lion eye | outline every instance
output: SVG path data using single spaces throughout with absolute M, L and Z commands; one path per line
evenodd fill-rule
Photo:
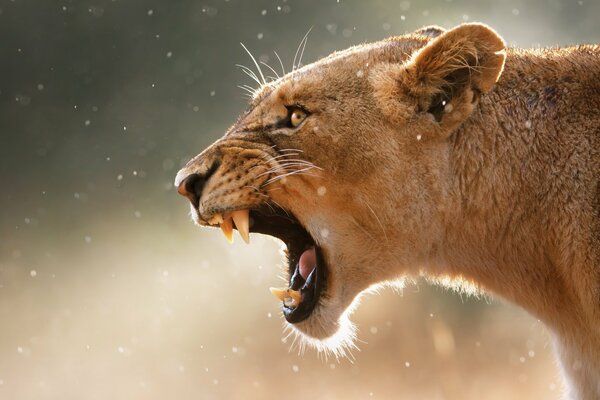
M 296 127 L 300 125 L 300 124 L 308 115 L 304 110 L 297 108 L 296 108 L 291 111 L 290 118 L 290 123 L 292 127 Z

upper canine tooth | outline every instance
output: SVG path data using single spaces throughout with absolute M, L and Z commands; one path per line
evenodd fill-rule
M 220 227 L 229 243 L 233 243 L 233 229 L 232 222 L 231 218 L 227 218 L 227 219 L 222 222 L 221 221 Z
M 283 289 L 272 287 L 268 290 L 270 290 L 272 294 L 280 300 L 283 301 L 287 296 L 287 289 Z
M 244 210 L 238 210 L 231 213 L 233 220 L 243 240 L 247 243 L 249 243 L 249 210 L 248 209 Z

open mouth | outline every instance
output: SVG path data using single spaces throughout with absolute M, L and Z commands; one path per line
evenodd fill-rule
M 322 251 L 311 236 L 295 217 L 289 212 L 278 207 L 264 205 L 257 209 L 234 211 L 213 217 L 209 223 L 220 225 L 227 238 L 231 241 L 233 228 L 237 229 L 244 240 L 248 242 L 250 232 L 266 234 L 277 238 L 283 241 L 287 247 L 287 253 L 289 277 L 288 289 L 271 288 L 271 292 L 283 302 L 282 311 L 288 323 L 298 323 L 309 317 L 318 304 L 326 285 L 326 267 Z

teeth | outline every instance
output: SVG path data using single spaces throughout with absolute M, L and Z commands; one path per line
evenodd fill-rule
M 272 287 L 268 290 L 270 290 L 272 294 L 280 300 L 283 301 L 287 297 L 286 295 L 287 289 L 281 289 L 273 287 Z
M 295 308 L 300 304 L 302 296 L 300 291 L 289 289 L 283 289 L 271 287 L 270 290 L 273 295 L 281 301 L 283 302 L 286 307 Z
M 240 235 L 245 242 L 249 244 L 249 210 L 248 209 L 244 210 L 240 210 L 231 212 L 231 215 Z
M 299 304 L 302 296 L 300 291 L 298 290 L 296 290 L 288 289 L 289 298 L 290 296 L 294 301 L 294 303 Z
M 227 218 L 227 219 L 220 223 L 220 227 L 229 243 L 233 243 L 233 229 L 232 220 L 231 218 Z
M 224 222 L 223 217 L 219 212 L 218 214 L 216 214 L 210 219 L 208 221 L 209 224 L 214 225 L 220 224 Z

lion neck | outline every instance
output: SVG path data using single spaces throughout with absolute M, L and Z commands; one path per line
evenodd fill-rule
M 548 170 L 561 161 L 561 153 L 553 150 L 559 134 L 565 135 L 574 121 L 557 129 L 562 117 L 560 103 L 570 104 L 574 101 L 570 91 L 560 85 L 562 70 L 553 68 L 557 60 L 511 52 L 508 57 L 502 77 L 492 92 L 482 98 L 474 113 L 451 137 L 449 197 L 445 216 L 446 236 L 445 257 L 450 273 L 471 279 L 481 286 L 523 307 L 544 321 L 555 330 L 563 330 L 564 326 L 585 328 L 587 319 L 571 310 L 582 308 L 582 299 L 578 294 L 578 282 L 564 271 L 565 261 L 576 263 L 578 256 L 563 246 L 555 226 L 572 222 L 560 220 L 560 202 L 552 195 L 558 186 L 548 183 Z M 559 189 L 574 190 L 566 180 Z M 543 69 L 549 69 L 551 73 L 543 73 Z

